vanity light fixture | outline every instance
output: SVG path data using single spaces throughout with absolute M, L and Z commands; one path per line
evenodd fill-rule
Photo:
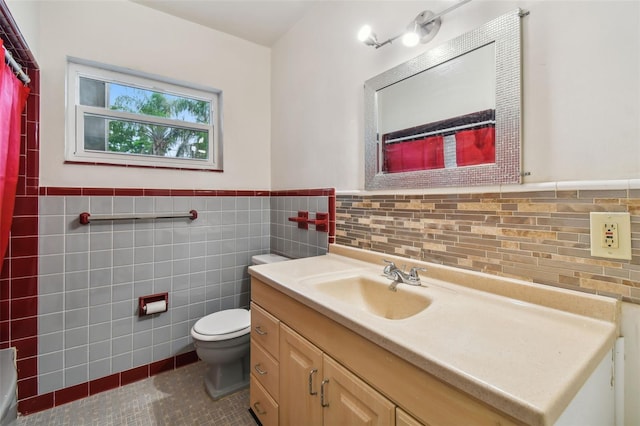
M 416 16 L 416 18 L 410 23 L 402 37 L 402 41 L 405 46 L 410 47 L 416 46 L 419 43 L 426 43 L 432 40 L 438 32 L 441 25 L 441 18 L 433 18 L 435 15 L 430 11 L 425 10 Z
M 472 0 L 460 0 L 457 3 L 437 14 L 427 10 L 421 12 L 408 25 L 406 31 L 402 33 L 390 38 L 383 42 L 378 42 L 377 38 L 369 25 L 364 25 L 358 33 L 358 39 L 366 45 L 375 47 L 377 49 L 390 43 L 401 37 L 404 45 L 410 47 L 416 46 L 419 43 L 427 43 L 433 39 L 439 30 L 441 25 L 441 17 L 466 3 Z
M 357 36 L 359 40 L 367 45 L 375 46 L 376 48 L 379 47 L 376 36 L 372 31 L 372 28 L 368 25 L 364 25 L 359 31 Z

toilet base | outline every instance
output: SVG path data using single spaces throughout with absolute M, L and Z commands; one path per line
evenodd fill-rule
M 205 377 L 204 381 L 206 390 L 209 395 L 213 400 L 217 400 L 223 397 L 246 388 L 250 385 L 248 380 L 236 383 L 228 386 L 224 388 L 216 388 L 208 377 Z
M 205 388 L 212 399 L 217 400 L 225 396 L 245 388 L 249 387 L 249 356 L 230 363 L 214 365 L 210 365 L 204 379 Z

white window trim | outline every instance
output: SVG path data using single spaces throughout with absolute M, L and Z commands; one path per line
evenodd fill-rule
M 184 82 L 156 75 L 81 59 L 68 57 L 67 62 L 66 114 L 65 161 L 76 163 L 127 165 L 131 166 L 222 171 L 222 90 Z M 147 120 L 139 115 L 120 111 L 109 111 L 107 115 L 104 108 L 84 106 L 79 104 L 79 86 L 80 76 L 177 95 L 210 102 L 211 108 L 211 125 L 198 123 L 189 123 L 188 128 L 205 130 L 209 130 L 209 160 L 197 159 L 162 157 L 158 156 L 84 150 L 84 113 L 119 118 L 126 120 L 181 127 L 185 127 L 183 121 L 157 117 Z

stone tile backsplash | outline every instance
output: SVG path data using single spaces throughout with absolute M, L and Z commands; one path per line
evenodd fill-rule
M 618 295 L 640 303 L 640 190 L 555 190 L 532 192 L 476 193 L 417 195 L 336 195 L 336 242 L 340 244 L 504 276 L 512 277 L 555 286 Z M 611 212 L 630 212 L 632 231 L 632 260 L 628 261 L 591 257 L 590 251 L 589 215 L 590 211 Z

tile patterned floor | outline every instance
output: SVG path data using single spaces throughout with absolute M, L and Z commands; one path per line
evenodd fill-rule
M 184 425 L 255 426 L 256 423 L 248 411 L 250 390 L 246 389 L 216 401 L 212 400 L 205 391 L 203 381 L 205 366 L 201 361 L 169 372 L 162 373 L 144 380 L 34 414 L 19 417 L 16 426 L 54 426 L 79 425 L 111 426 L 120 425 L 151 426 L 156 425 L 179 426 Z

